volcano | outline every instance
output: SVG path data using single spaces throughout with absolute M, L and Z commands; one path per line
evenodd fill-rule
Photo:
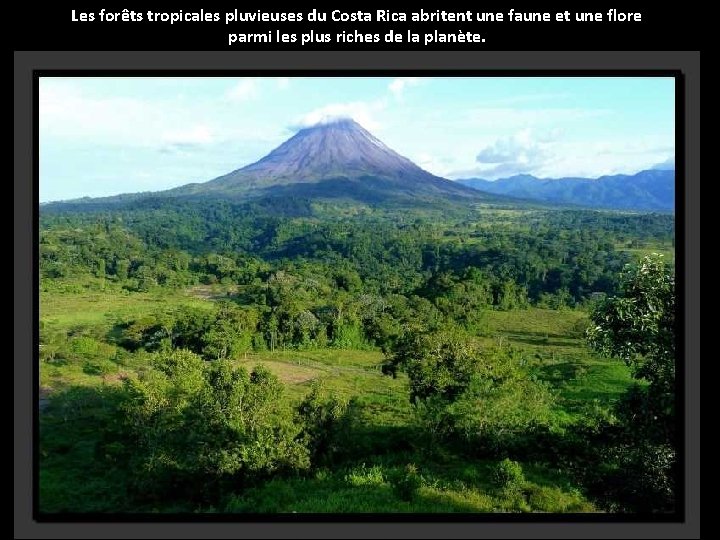
M 284 196 L 291 197 L 359 200 L 365 202 L 379 202 L 391 200 L 430 200 L 440 198 L 475 200 L 483 198 L 482 194 L 467 187 L 429 173 L 388 147 L 356 122 L 349 119 L 341 119 L 302 129 L 289 139 L 257 162 L 205 183 L 185 185 L 162 194 L 177 197 L 243 199 Z

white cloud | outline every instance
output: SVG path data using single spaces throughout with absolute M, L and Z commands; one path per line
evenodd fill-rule
M 387 109 L 389 104 L 387 97 L 381 97 L 371 101 L 358 101 L 342 103 L 332 103 L 313 110 L 303 115 L 294 122 L 292 129 L 306 127 L 343 118 L 351 118 L 370 131 L 382 130 L 383 124 L 377 117 Z M 424 79 L 415 77 L 400 77 L 389 82 L 388 89 L 396 99 L 401 100 L 407 88 L 421 84 Z
M 420 154 L 409 155 L 408 157 L 421 168 L 438 176 L 445 176 L 448 170 L 448 167 L 452 166 L 453 160 L 449 158 L 427 153 L 418 153 Z
M 42 139 L 55 138 L 70 141 L 114 142 L 134 146 L 152 144 L 160 139 L 159 129 L 167 125 L 164 113 L 168 112 L 148 101 L 125 97 L 89 95 L 81 90 L 79 86 L 69 81 L 57 81 L 50 79 L 41 79 L 39 95 L 39 123 Z
M 517 132 L 512 136 L 498 139 L 492 144 L 482 148 L 476 156 L 476 160 L 479 165 L 477 172 L 488 178 L 495 178 L 533 172 L 541 168 L 552 157 L 548 147 L 553 137 L 549 134 L 538 135 L 528 128 Z
M 474 109 L 468 112 L 467 121 L 475 125 L 492 126 L 501 126 L 506 129 L 513 129 L 517 130 L 529 127 L 544 126 L 553 126 L 592 119 L 612 114 L 612 111 L 604 109 L 558 108 L 523 108 L 501 107 L 485 107 Z
M 242 79 L 227 91 L 226 96 L 230 101 L 240 102 L 247 101 L 258 97 L 259 91 L 258 83 L 256 79 Z
M 652 169 L 657 170 L 674 170 L 676 166 L 675 159 L 675 155 L 669 157 L 665 160 L 653 166 Z
M 619 138 L 611 140 L 588 141 L 564 140 L 557 132 L 541 133 L 526 128 L 508 137 L 499 138 L 480 148 L 475 164 L 456 167 L 446 175 L 452 178 L 480 177 L 492 180 L 520 174 L 530 174 L 542 178 L 581 177 L 594 178 L 606 175 L 630 174 L 653 167 L 673 156 L 675 151 L 660 138 L 642 143 L 629 139 Z
M 191 107 L 181 98 L 156 99 L 150 98 L 142 99 L 93 93 L 84 88 L 81 81 L 41 79 L 39 97 L 39 122 L 42 145 L 70 144 L 114 147 L 135 151 L 141 148 L 175 152 L 199 146 L 208 146 L 231 139 L 255 142 L 266 137 L 260 131 L 250 132 L 211 119 L 212 109 L 208 104 L 194 102 Z
M 165 143 L 170 145 L 191 146 L 209 144 L 214 142 L 215 138 L 210 128 L 204 125 L 197 125 L 187 129 L 183 129 L 167 131 L 162 134 L 162 138 Z
M 394 79 L 389 85 L 388 88 L 390 91 L 396 98 L 401 99 L 405 91 L 409 87 L 416 86 L 421 83 L 421 79 L 416 77 L 402 77 Z
M 451 150 L 457 158 L 445 174 L 452 178 L 480 177 L 494 179 L 521 174 L 529 174 L 545 178 L 574 177 L 596 177 L 615 174 L 631 173 L 650 168 L 674 155 L 672 134 L 660 133 L 642 139 L 619 132 L 610 139 L 606 128 L 618 113 L 610 109 L 558 107 L 549 108 L 529 107 L 490 106 L 470 110 L 464 118 L 457 121 L 456 130 L 467 134 L 466 140 L 476 147 Z M 599 125 L 605 133 L 600 137 L 587 133 L 587 124 Z
M 376 115 L 380 113 L 388 106 L 384 100 L 378 100 L 370 102 L 360 101 L 354 102 L 330 104 L 306 113 L 295 122 L 295 127 L 307 127 L 343 118 L 350 118 L 354 120 L 370 131 L 381 129 L 381 123 L 376 119 Z
M 613 140 L 589 142 L 563 141 L 552 146 L 552 155 L 534 174 L 545 177 L 565 177 L 569 176 L 588 177 L 597 177 L 616 174 L 629 174 L 650 168 L 674 155 L 674 150 L 661 141 L 648 140 L 646 144 L 638 144 L 631 139 L 619 138 Z

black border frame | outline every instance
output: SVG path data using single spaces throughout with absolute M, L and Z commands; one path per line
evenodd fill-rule
M 422 69 L 301 69 L 36 69 L 32 70 L 33 108 L 33 181 L 32 185 L 33 207 L 33 329 L 33 485 L 32 518 L 39 523 L 323 523 L 331 522 L 443 523 L 684 523 L 686 515 L 685 403 L 685 328 L 686 299 L 685 292 L 686 157 L 685 122 L 686 116 L 686 79 L 682 69 Z M 248 514 L 142 513 L 42 513 L 39 507 L 39 357 L 39 193 L 39 80 L 43 77 L 154 77 L 198 77 L 319 77 L 336 78 L 391 77 L 395 76 L 491 78 L 496 77 L 515 78 L 550 77 L 587 78 L 673 78 L 675 84 L 675 236 L 676 290 L 676 373 L 675 394 L 678 435 L 677 459 L 680 464 L 676 488 L 676 511 L 671 514 L 521 514 L 443 513 L 439 514 L 403 513 L 346 513 Z

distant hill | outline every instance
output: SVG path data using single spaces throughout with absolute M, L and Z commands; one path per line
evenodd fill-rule
M 461 184 L 485 192 L 556 204 L 570 204 L 594 208 L 654 211 L 673 211 L 675 207 L 675 169 L 656 169 L 642 171 L 634 175 L 605 176 L 597 179 L 581 178 L 542 179 L 529 175 L 520 175 L 493 181 L 476 178 L 457 180 Z

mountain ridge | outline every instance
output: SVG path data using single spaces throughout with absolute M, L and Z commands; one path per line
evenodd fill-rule
M 480 178 L 457 179 L 457 182 L 483 192 L 521 198 L 545 203 L 578 205 L 593 208 L 609 208 L 623 210 L 673 211 L 675 207 L 675 169 L 655 169 L 642 170 L 634 174 L 608 175 L 596 178 L 569 177 L 556 179 L 548 178 L 539 178 L 532 175 L 517 175 L 492 181 Z

